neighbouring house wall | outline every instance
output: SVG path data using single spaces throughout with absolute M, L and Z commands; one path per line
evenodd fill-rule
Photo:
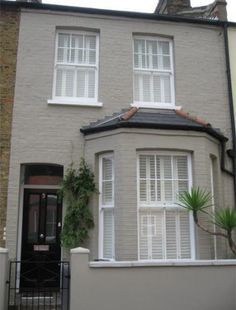
M 6 283 L 8 274 L 8 250 L 0 247 L 0 287 L 0 310 L 4 310 L 6 309 L 7 293 L 7 287 Z
M 71 295 L 70 304 L 71 310 L 81 309 L 114 310 L 127 309 L 132 310 L 155 309 L 168 310 L 172 309 L 179 310 L 185 310 L 189 309 L 194 310 L 232 310 L 236 308 L 235 289 L 236 291 L 236 273 L 235 262 L 231 261 L 231 265 L 219 265 L 215 266 L 206 261 L 205 265 L 198 264 L 186 266 L 177 265 L 173 266 L 153 264 L 145 267 L 131 262 L 126 264 L 126 268 L 121 265 L 103 262 L 103 267 L 98 267 L 100 263 L 89 263 L 87 249 L 72 249 L 71 260 Z
M 233 28 L 229 28 L 228 32 L 229 46 L 230 64 L 232 88 L 233 93 L 234 111 L 234 115 L 236 120 L 236 29 L 235 27 Z
M 12 124 L 12 116 L 14 97 L 16 65 L 19 25 L 19 14 L 18 9 L 1 4 L 0 7 L 0 246 L 4 246 L 5 242 L 4 237 L 4 228 L 6 224 L 7 197 L 8 187 L 8 177 L 9 172 L 10 150 L 11 132 Z
M 77 164 L 80 157 L 84 155 L 84 137 L 79 131 L 81 127 L 105 116 L 129 107 L 133 100 L 133 34 L 137 33 L 153 35 L 162 35 L 173 38 L 174 44 L 176 103 L 191 113 L 207 120 L 215 127 L 220 128 L 227 137 L 231 138 L 231 133 L 225 68 L 224 45 L 222 29 L 217 27 L 165 22 L 83 14 L 22 10 L 18 57 L 13 126 L 13 134 L 11 150 L 11 159 L 7 223 L 7 243 L 11 257 L 16 256 L 17 234 L 22 224 L 19 216 L 21 208 L 20 199 L 20 168 L 23 163 L 50 163 L 59 164 L 68 167 L 72 160 Z M 99 77 L 98 100 L 104 104 L 102 108 L 97 108 L 77 106 L 60 106 L 47 104 L 47 100 L 52 98 L 52 91 L 55 48 L 55 37 L 57 27 L 68 29 L 89 29 L 99 31 Z M 226 204 L 232 204 L 232 182 L 230 178 L 222 175 L 220 170 L 222 181 L 222 202 Z M 205 163 L 199 163 L 194 172 L 198 171 L 198 175 L 205 175 Z M 206 151 L 208 145 L 204 144 L 201 151 L 203 155 Z M 128 257 L 127 250 L 123 248 L 124 257 Z M 137 183 L 134 177 L 132 184 Z M 136 196 L 136 190 L 132 195 Z M 124 142 L 120 141 L 119 146 Z

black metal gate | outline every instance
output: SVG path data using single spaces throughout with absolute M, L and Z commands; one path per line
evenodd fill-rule
M 29 261 L 11 261 L 9 270 L 8 291 L 8 310 L 50 310 L 69 310 L 69 299 L 70 277 L 70 269 L 69 262 L 49 261 L 44 262 L 44 261 L 35 262 Z M 46 274 L 48 277 L 41 277 Z

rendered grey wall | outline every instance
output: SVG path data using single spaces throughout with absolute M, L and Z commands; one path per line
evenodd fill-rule
M 132 38 L 135 33 L 154 35 L 161 35 L 172 37 L 174 42 L 176 105 L 181 105 L 186 110 L 209 121 L 215 127 L 219 128 L 230 138 L 230 130 L 229 111 L 227 101 L 227 85 L 226 81 L 223 36 L 221 29 L 207 26 L 136 19 L 120 18 L 81 14 L 23 10 L 21 16 L 14 106 L 11 151 L 7 220 L 7 246 L 10 251 L 10 256 L 15 258 L 18 240 L 20 240 L 20 228 L 22 224 L 20 213 L 22 206 L 22 197 L 21 193 L 22 177 L 20 173 L 20 166 L 25 163 L 53 163 L 62 165 L 66 168 L 73 160 L 77 165 L 80 157 L 84 155 L 84 136 L 78 131 L 82 126 L 124 108 L 128 108 L 133 100 L 133 71 Z M 100 32 L 99 71 L 99 84 L 98 99 L 105 105 L 101 108 L 47 105 L 47 100 L 52 98 L 52 92 L 56 30 L 57 26 L 66 29 L 94 29 Z M 129 174 L 130 186 L 134 189 L 135 180 L 134 165 L 132 161 L 134 150 L 125 150 L 126 145 L 120 150 L 128 159 L 120 159 L 122 166 L 125 162 L 131 164 Z M 223 189 L 221 198 L 224 203 L 231 205 L 232 189 L 232 183 L 229 178 L 221 176 Z M 201 184 L 198 177 L 202 180 L 205 175 L 206 162 L 199 162 L 193 173 L 196 184 Z M 202 144 L 197 151 L 202 156 L 206 155 L 208 144 Z M 138 147 L 150 147 L 142 137 Z M 134 236 L 124 235 L 129 245 L 133 242 Z M 129 257 L 128 248 L 123 248 L 124 257 Z M 118 143 L 122 146 L 123 138 Z M 167 148 L 173 147 L 168 143 Z M 120 201 L 125 207 L 125 202 Z M 131 246 L 136 247 L 135 243 Z M 104 152 L 106 147 L 104 143 Z
M 236 266 L 172 266 L 126 267 L 89 267 L 88 256 L 85 251 L 79 254 L 80 250 L 75 249 L 71 256 L 71 299 L 70 310 L 85 310 L 89 309 L 106 310 L 118 310 L 122 309 L 133 310 L 150 310 L 154 309 L 161 310 L 236 310 Z

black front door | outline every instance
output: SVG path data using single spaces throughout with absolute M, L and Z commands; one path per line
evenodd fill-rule
M 20 279 L 20 288 L 49 287 L 58 287 L 60 283 L 60 266 L 58 263 L 61 257 L 60 236 L 62 211 L 61 206 L 61 202 L 56 190 L 40 190 L 26 189 L 24 192 L 23 227 L 22 236 L 22 247 Z

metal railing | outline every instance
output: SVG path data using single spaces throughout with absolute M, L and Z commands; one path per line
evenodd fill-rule
M 8 287 L 8 310 L 13 310 L 17 309 L 22 310 L 69 310 L 70 273 L 70 269 L 69 262 L 61 261 L 10 261 L 9 272 L 9 280 L 7 281 Z

